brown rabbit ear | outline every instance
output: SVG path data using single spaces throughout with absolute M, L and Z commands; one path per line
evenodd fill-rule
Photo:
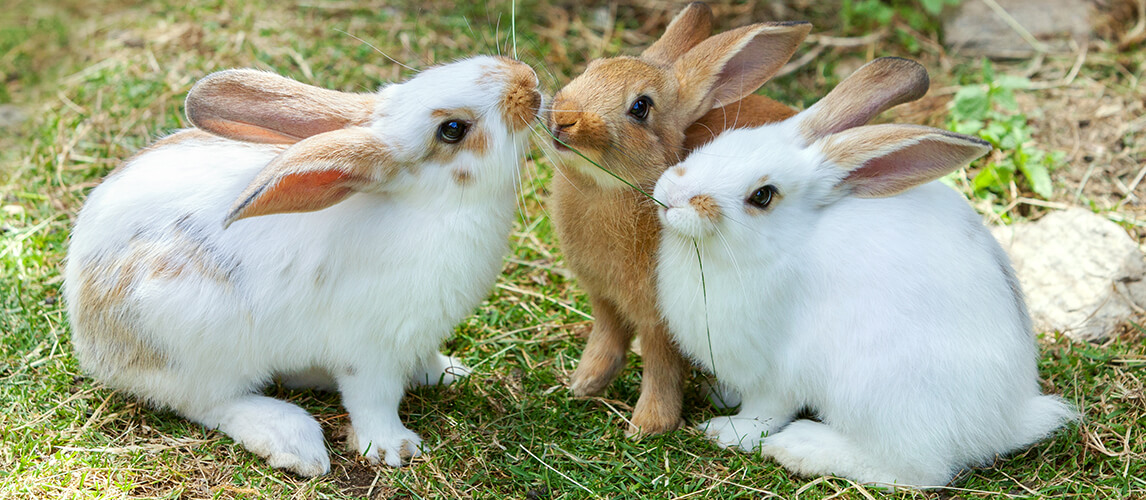
M 361 126 L 368 123 L 374 111 L 375 97 L 370 94 L 358 94 L 339 92 L 308 85 L 268 72 L 246 69 L 216 72 L 197 82 L 188 94 L 185 107 L 189 121 L 200 129 L 234 140 L 262 143 L 293 143 L 311 136 L 350 126 Z
M 830 164 L 846 172 L 839 185 L 857 197 L 881 197 L 892 196 L 910 188 L 939 178 L 990 151 L 990 144 L 978 138 L 918 125 L 887 124 L 857 127 L 825 137 L 819 144 L 821 151 Z
M 365 186 L 375 186 L 391 178 L 398 169 L 389 150 L 369 129 L 353 127 L 320 134 L 307 138 L 288 148 L 265 167 L 240 195 L 224 222 L 225 228 L 238 219 L 278 213 L 315 211 L 334 205 Z
M 925 68 L 916 62 L 907 59 L 892 57 L 874 59 L 855 71 L 818 102 L 800 114 L 800 131 L 807 144 L 827 135 L 865 124 L 880 113 L 894 106 L 921 98 L 929 90 L 929 79 Z
M 702 2 L 692 2 L 676 15 L 667 27 L 665 33 L 651 46 L 641 54 L 641 58 L 660 64 L 669 65 L 711 35 L 713 27 L 713 15 L 709 6 Z
M 760 23 L 732 30 L 709 38 L 692 49 L 675 62 L 673 69 L 681 88 L 681 108 L 692 111 L 688 119 L 691 123 L 712 108 L 730 104 L 752 93 L 782 68 L 811 29 L 811 24 L 806 22 L 783 22 L 779 23 Z

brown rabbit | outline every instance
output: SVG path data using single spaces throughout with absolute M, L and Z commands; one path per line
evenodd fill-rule
M 688 366 L 670 340 L 656 303 L 654 261 L 660 229 L 653 200 L 569 151 L 563 142 L 649 194 L 664 169 L 683 159 L 689 149 L 705 143 L 722 130 L 777 121 L 794 114 L 788 107 L 757 95 L 738 103 L 774 75 L 791 56 L 812 27 L 805 22 L 753 24 L 711 37 L 713 16 L 707 5 L 697 2 L 686 7 L 669 25 L 664 35 L 638 57 L 618 57 L 593 61 L 584 72 L 555 95 L 549 125 L 564 164 L 553 180 L 552 214 L 567 262 L 589 295 L 596 321 L 570 387 L 577 396 L 599 394 L 621 370 L 633 335 L 640 335 L 644 367 L 641 394 L 632 418 L 629 433 L 654 434 L 674 430 L 681 425 L 682 385 Z

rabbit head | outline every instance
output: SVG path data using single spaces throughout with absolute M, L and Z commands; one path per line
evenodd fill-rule
M 554 143 L 577 171 L 604 186 L 620 186 L 618 180 L 567 151 L 572 148 L 626 180 L 640 184 L 651 184 L 666 166 L 681 159 L 686 128 L 714 108 L 731 104 L 754 92 L 786 63 L 812 27 L 806 22 L 761 23 L 739 28 L 711 37 L 712 13 L 705 4 L 697 2 L 690 5 L 674 18 L 661 38 L 637 57 L 616 57 L 592 61 L 585 71 L 555 95 L 548 124 L 555 139 Z
M 753 129 L 731 131 L 693 153 L 686 161 L 667 170 L 657 184 L 654 196 L 669 206 L 659 212 L 667 231 L 686 238 L 704 238 L 718 233 L 724 237 L 772 241 L 778 246 L 792 243 L 814 220 L 814 211 L 845 196 L 886 197 L 938 178 L 989 151 L 990 146 L 981 139 L 923 126 L 892 124 L 861 126 L 879 113 L 895 105 L 922 97 L 928 87 L 926 71 L 915 62 L 896 58 L 881 58 L 868 63 L 810 108 L 785 121 Z
M 235 141 L 289 145 L 265 168 L 236 201 L 224 224 L 248 217 L 277 213 L 312 211 L 331 206 L 357 191 L 385 191 L 394 193 L 422 190 L 440 191 L 448 188 L 512 190 L 524 135 L 542 103 L 536 75 L 527 65 L 504 57 L 476 57 L 445 66 L 429 68 L 403 84 L 388 85 L 375 94 L 345 93 L 314 87 L 270 73 L 252 70 L 232 70 L 215 73 L 198 82 L 187 96 L 187 118 L 200 129 Z

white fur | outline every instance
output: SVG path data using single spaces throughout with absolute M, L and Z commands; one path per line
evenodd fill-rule
M 670 329 L 681 349 L 743 397 L 739 414 L 699 425 L 720 447 L 758 448 L 794 472 L 810 475 L 841 475 L 858 481 L 923 486 L 945 485 L 960 468 L 981 464 L 1037 441 L 1077 415 L 1058 397 L 1040 395 L 1037 368 L 1038 353 L 1025 307 L 1008 259 L 961 195 L 935 181 L 888 198 L 866 199 L 845 196 L 833 188 L 841 176 L 818 151 L 819 143 L 803 148 L 797 117 L 776 125 L 727 132 L 660 177 L 654 196 L 667 204 L 658 265 L 659 298 Z M 761 214 L 744 203 L 765 175 L 781 195 Z M 714 222 L 701 217 L 687 201 L 700 193 L 715 199 L 723 215 Z M 819 421 L 792 419 L 804 408 L 813 411 Z
M 401 424 L 397 411 L 406 383 L 447 383 L 469 372 L 462 364 L 436 351 L 455 325 L 486 297 L 501 269 L 515 210 L 515 190 L 528 129 L 514 132 L 504 123 L 498 103 L 505 83 L 483 75 L 494 59 L 478 57 L 425 71 L 410 81 L 381 89 L 372 130 L 389 146 L 397 160 L 418 165 L 374 192 L 361 192 L 317 212 L 267 215 L 240 220 L 224 230 L 223 222 L 237 196 L 282 148 L 216 139 L 186 141 L 145 152 L 93 191 L 79 215 L 72 235 L 64 289 L 73 316 L 83 264 L 144 248 L 146 255 L 162 255 L 172 244 L 174 222 L 186 217 L 181 235 L 201 242 L 209 260 L 226 271 L 226 283 L 189 271 L 173 278 L 155 277 L 150 270 L 119 266 L 117 273 L 138 272 L 122 310 L 134 333 L 168 360 L 160 370 L 104 364 L 115 347 L 93 332 L 75 329 L 73 339 L 81 365 L 99 379 L 212 428 L 218 428 L 271 462 L 305 476 L 328 472 L 330 463 L 317 422 L 298 406 L 254 394 L 277 374 L 296 385 L 337 385 L 355 431 L 351 444 L 373 461 L 399 466 L 404 456 L 417 456 L 420 438 Z M 461 107 L 471 110 L 491 142 L 484 158 L 462 150 L 446 165 L 423 157 L 439 126 L 431 111 Z M 460 186 L 451 176 L 454 168 L 470 169 L 472 182 Z

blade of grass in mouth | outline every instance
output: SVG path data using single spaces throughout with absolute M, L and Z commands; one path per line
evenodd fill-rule
M 612 176 L 631 188 L 637 191 L 663 208 L 669 208 L 665 204 L 655 198 L 644 190 L 594 161 L 575 148 L 559 139 L 543 122 L 541 128 L 557 142 L 593 165 Z

